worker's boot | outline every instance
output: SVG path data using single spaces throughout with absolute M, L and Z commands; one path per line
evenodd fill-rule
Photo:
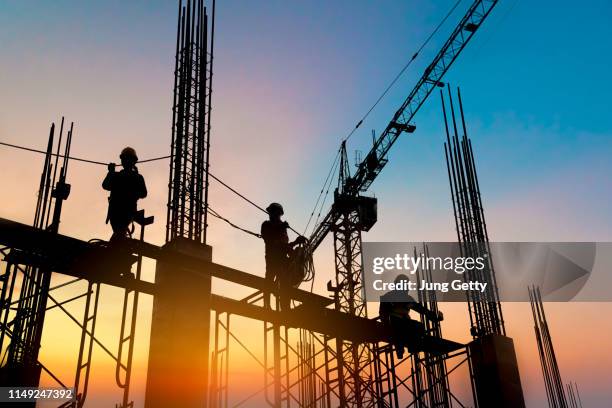
M 397 357 L 399 360 L 403 359 L 404 353 L 404 346 L 399 344 L 397 344 L 393 347 L 395 347 Z

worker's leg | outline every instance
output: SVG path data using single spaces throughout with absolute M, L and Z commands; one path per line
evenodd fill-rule
M 272 289 L 274 285 L 274 275 L 273 270 L 271 265 L 267 261 L 266 266 L 266 274 L 265 272 L 266 287 L 263 291 L 264 307 L 266 309 L 270 308 L 270 298 L 272 293 Z
M 266 273 L 267 293 L 264 293 L 264 306 L 269 308 L 271 304 L 271 295 L 273 294 L 278 301 L 279 297 L 279 278 L 282 271 L 281 265 L 278 261 L 274 259 L 266 260 Z
M 291 298 L 289 293 L 291 286 L 291 277 L 290 262 L 289 258 L 284 258 L 281 263 L 281 268 L 278 272 L 278 277 L 279 285 L 278 285 L 280 300 L 280 306 L 281 310 L 286 311 L 290 310 L 290 304 Z
M 398 358 L 403 358 L 404 350 L 406 349 L 411 353 L 417 352 L 423 350 L 423 339 L 425 331 L 423 325 L 418 321 L 413 320 L 408 317 L 400 317 L 392 316 L 390 320 L 392 331 L 392 336 L 394 345 Z
M 404 333 L 402 326 L 403 319 L 394 316 L 390 316 L 390 324 L 392 336 L 392 340 L 395 351 L 398 359 L 403 359 L 405 344 L 403 339 Z
M 408 317 L 404 318 L 400 324 L 401 330 L 401 337 L 404 345 L 410 353 L 418 352 L 423 350 L 423 339 L 425 331 L 423 324 L 419 321 L 413 320 Z
M 289 292 L 290 284 L 290 280 L 287 275 L 287 271 L 284 271 L 279 277 L 279 284 L 280 282 L 279 288 L 280 304 L 281 310 L 286 311 L 290 310 L 290 297 Z
M 111 226 L 113 230 L 113 234 L 110 241 L 117 241 L 127 237 L 128 235 L 130 220 L 124 217 L 118 217 L 110 220 Z

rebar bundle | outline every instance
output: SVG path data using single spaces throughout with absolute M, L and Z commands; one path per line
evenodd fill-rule
M 11 261 L 17 255 L 8 249 L 6 272 L 2 275 L 3 285 L 1 318 L 4 326 L 12 330 L 3 330 L 0 336 L 0 351 L 6 337 L 10 337 L 10 341 L 6 350 L 6 361 L 3 366 L 5 373 L 1 382 L 20 382 L 33 386 L 38 385 L 41 367 L 38 363 L 38 358 L 44 322 L 51 275 L 51 271 L 47 268 L 30 265 L 22 267 Z M 64 118 L 62 118 L 59 135 L 59 139 L 56 144 L 55 124 L 51 125 L 47 148 L 39 186 L 33 227 L 53 233 L 58 233 L 63 201 L 69 196 L 70 186 L 66 181 L 73 128 L 72 123 L 66 135 L 64 131 Z M 21 287 L 17 299 L 11 304 L 13 290 L 17 287 Z M 15 305 L 13 314 L 10 307 Z
M 440 92 L 446 133 L 445 154 L 458 242 L 463 256 L 487 258 L 485 266 L 482 270 L 474 269 L 465 273 L 464 278 L 466 282 L 473 281 L 487 283 L 486 290 L 482 292 L 476 290 L 467 292 L 472 337 L 476 338 L 492 333 L 505 335 L 505 329 L 493 264 L 490 256 L 489 239 L 484 214 L 473 151 L 471 141 L 468 137 L 460 91 L 457 90 L 461 124 L 460 130 L 451 91 L 449 86 L 448 91 L 451 125 L 450 130 L 443 90 Z M 458 136 L 461 129 L 462 135 Z
M 561 408 L 576 407 L 575 401 L 571 398 L 573 390 L 567 389 L 570 394 L 570 401 L 573 404 L 568 404 L 553 345 L 544 310 L 541 294 L 539 288 L 535 287 L 529 288 L 530 301 L 534 323 L 534 328 L 545 386 L 549 407 L 554 408 Z
M 185 5 L 182 0 L 179 3 L 178 29 L 176 48 L 172 135 L 167 220 L 166 243 L 177 237 L 182 237 L 204 243 L 206 242 L 206 233 L 208 202 L 208 181 L 213 55 L 214 25 L 214 0 L 210 28 L 208 13 L 203 0 L 187 0 Z

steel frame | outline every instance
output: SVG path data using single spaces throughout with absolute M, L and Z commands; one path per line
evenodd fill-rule
M 173 261 L 176 267 L 186 267 L 196 271 L 205 268 L 215 277 L 256 289 L 256 294 L 241 300 L 233 300 L 212 294 L 212 309 L 220 314 L 226 314 L 228 320 L 219 319 L 216 325 L 218 342 L 211 354 L 216 357 L 217 364 L 211 364 L 211 375 L 226 379 L 212 385 L 211 397 L 221 401 L 216 406 L 227 406 L 229 357 L 230 342 L 237 342 L 242 348 L 249 349 L 229 329 L 229 315 L 238 315 L 276 325 L 283 338 L 276 343 L 286 350 L 284 356 L 270 352 L 270 360 L 282 361 L 277 370 L 249 351 L 267 374 L 273 372 L 269 386 L 280 382 L 283 395 L 280 404 L 276 399 L 272 400 L 273 406 L 310 406 L 329 407 L 342 403 L 340 382 L 334 369 L 339 361 L 335 345 L 338 337 L 345 342 L 374 347 L 374 343 L 387 343 L 390 335 L 384 325 L 376 321 L 328 308 L 334 301 L 309 292 L 293 289 L 287 291 L 293 302 L 293 308 L 287 312 L 263 308 L 263 293 L 269 292 L 265 279 L 185 255 L 179 257 L 168 248 L 161 248 L 136 240 L 128 240 L 128 248 L 138 254 L 166 262 Z M 37 262 L 38 256 L 43 256 L 49 264 L 53 265 L 57 272 L 87 279 L 92 284 L 108 284 L 140 291 L 151 295 L 155 295 L 155 285 L 136 279 L 116 279 L 113 275 L 106 273 L 99 275 L 92 270 L 86 275 L 79 271 L 63 265 L 60 261 L 76 265 L 66 257 L 81 258 L 98 245 L 78 241 L 61 235 L 50 236 L 34 228 L 0 219 L 0 243 L 10 245 L 25 253 L 20 262 Z M 83 331 L 86 335 L 86 345 L 97 345 L 118 364 L 123 364 L 110 350 L 95 337 L 89 324 Z M 307 349 L 312 350 L 314 344 L 314 354 L 301 349 L 296 330 L 300 328 L 307 331 L 302 333 L 302 339 L 307 338 L 310 345 Z M 50 299 L 76 323 L 83 328 L 86 322 L 82 323 L 68 312 L 60 301 L 49 295 Z M 99 258 L 90 259 L 94 264 L 112 256 L 112 248 L 100 248 Z M 81 366 L 87 362 L 88 350 L 84 349 Z M 103 269 L 115 268 L 112 263 L 102 265 Z M 39 248 L 37 256 L 29 255 L 35 248 Z M 369 396 L 365 403 L 379 400 Z M 316 395 L 312 395 L 313 379 L 315 383 Z M 79 394 L 83 394 L 82 380 L 79 385 Z M 369 386 L 374 390 L 377 385 L 373 381 Z
M 138 311 L 139 295 L 139 291 L 132 288 L 125 287 L 124 293 L 121 324 L 115 375 L 116 383 L 123 391 L 122 401 L 117 408 L 131 408 L 135 404 L 130 399 L 130 391 L 132 368 Z M 143 213 L 142 219 L 138 220 L 140 224 L 140 241 L 144 243 L 145 233 L 145 227 L 153 222 L 153 217 L 145 218 Z M 138 255 L 136 264 L 135 277 L 136 280 L 141 280 L 142 264 L 143 255 Z M 123 362 L 125 346 L 127 349 L 127 353 Z
M 23 269 L 19 268 L 16 261 L 11 260 L 12 256 L 3 250 L 9 260 L 2 278 L 2 306 L 3 310 L 0 315 L 7 330 L 11 326 L 11 339 L 6 350 L 6 360 L 2 366 L 3 376 L 2 382 L 18 381 L 29 386 L 37 386 L 42 368 L 38 361 L 38 357 L 50 285 L 50 272 L 43 267 L 28 265 Z M 62 117 L 57 143 L 55 143 L 55 124 L 51 123 L 43 169 L 40 180 L 33 226 L 53 234 L 58 232 L 63 202 L 67 199 L 70 192 L 70 186 L 66 181 L 73 130 L 73 123 L 64 135 L 64 118 Z M 20 288 L 17 299 L 14 303 L 12 298 L 18 271 L 23 271 L 19 284 Z M 13 303 L 16 307 L 12 319 L 9 323 L 10 308 Z M 3 332 L 0 342 L 3 346 L 5 334 Z
M 229 386 L 229 371 L 230 331 L 230 313 L 216 311 L 214 323 L 214 343 L 213 350 L 211 354 L 211 374 L 209 402 L 210 408 L 224 408 L 228 407 Z
M 334 229 L 334 241 L 336 276 L 336 284 L 334 292 L 336 310 L 362 317 L 367 317 L 366 302 L 363 285 L 361 261 L 361 235 L 359 219 L 359 213 L 355 210 L 348 210 L 341 215 Z M 375 390 L 372 386 L 371 351 L 368 345 L 347 342 L 338 337 L 335 341 L 337 364 L 337 372 L 339 383 L 339 393 L 342 406 L 368 407 L 373 405 L 377 398 L 374 394 Z
M 2 329 L 0 333 L 0 352 L 5 351 L 6 361 L 2 361 L 2 370 L 6 372 L 2 381 L 7 382 L 17 381 L 22 385 L 38 386 L 40 370 L 46 371 L 57 383 L 64 387 L 64 383 L 38 360 L 40 345 L 45 314 L 52 309 L 58 308 L 79 325 L 81 332 L 74 384 L 76 399 L 61 406 L 82 407 L 86 400 L 94 344 L 98 345 L 116 361 L 116 382 L 123 392 L 122 408 L 133 406 L 129 398 L 131 367 L 138 306 L 138 291 L 126 287 L 125 292 L 118 352 L 116 358 L 95 336 L 95 330 L 99 298 L 99 282 L 89 281 L 85 293 L 58 302 L 49 292 L 82 281 L 78 278 L 51 287 L 52 268 L 45 264 L 45 258 L 34 261 L 31 254 L 9 247 L 2 247 L 0 251 L 4 259 L 4 272 L 0 274 L 0 320 Z M 62 203 L 69 196 L 70 188 L 66 181 L 73 128 L 71 123 L 61 155 L 64 123 L 62 117 L 56 154 L 53 154 L 55 131 L 55 124 L 51 125 L 47 150 L 41 178 L 33 227 L 57 235 L 60 222 Z M 65 308 L 66 304 L 85 297 L 84 315 L 81 322 Z M 140 279 L 142 257 L 138 256 L 136 278 Z M 132 293 L 130 323 L 127 322 L 130 293 Z M 122 362 L 124 347 L 127 347 L 126 362 Z M 139 239 L 144 240 L 144 225 Z M 19 293 L 15 294 L 15 287 L 20 287 Z M 5 339 L 10 340 L 5 348 Z M 50 300 L 54 305 L 48 306 Z M 127 327 L 128 335 L 124 336 Z M 63 163 L 59 164 L 60 157 Z
M 81 408 L 85 402 L 87 394 L 91 369 L 96 324 L 99 301 L 99 283 L 89 282 L 84 310 L 83 321 L 74 385 L 76 400 L 68 406 Z

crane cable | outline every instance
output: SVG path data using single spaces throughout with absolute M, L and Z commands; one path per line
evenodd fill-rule
M 362 125 L 365 120 L 390 90 L 418 56 L 444 24 L 456 9 L 462 0 L 457 0 L 441 21 L 438 24 L 404 66 L 388 85 L 374 103 L 361 118 L 353 129 L 349 132 L 347 136 L 342 139 L 345 142 L 350 139 L 356 130 Z M 305 234 L 311 222 L 320 200 L 327 185 L 329 177 L 335 168 L 340 152 L 339 150 L 335 157 L 328 175 L 325 180 L 314 207 L 304 230 L 304 234 Z M 314 224 L 316 226 L 322 210 L 322 207 Z M 328 186 L 327 192 L 329 192 L 329 188 Z
M 418 57 L 420 53 L 427 45 L 458 6 L 462 0 L 457 0 L 442 20 L 438 24 L 404 66 L 389 84 L 383 92 L 369 109 L 362 117 L 355 126 L 343 140 L 343 141 L 347 141 L 362 124 L 364 121 L 391 89 L 407 69 L 414 61 Z
M 211 173 L 209 171 L 209 176 L 242 199 L 256 208 L 267 214 L 269 213 L 263 208 Z M 64 157 L 64 155 L 41 150 L 0 141 L 0 145 L 31 152 L 43 154 L 50 154 L 54 156 Z M 226 222 L 233 227 L 251 235 L 261 238 L 260 235 L 246 229 L 238 226 L 222 216 L 218 213 L 209 207 L 209 213 L 214 216 Z M 107 166 L 109 164 L 104 162 L 88 159 L 72 156 L 68 156 L 69 159 L 81 162 L 92 164 Z M 172 156 L 168 155 L 138 161 L 137 163 L 147 163 L 167 159 Z M 288 228 L 300 236 L 301 234 L 290 227 Z
M 59 154 L 36 149 L 18 145 L 12 144 L 6 142 L 0 141 L 0 145 L 1 145 L 26 151 L 44 154 L 49 154 L 56 157 L 64 157 L 64 154 Z M 68 156 L 69 159 L 81 162 L 106 166 L 108 165 L 108 163 L 72 156 Z M 137 161 L 137 163 L 145 163 L 157 161 L 170 158 L 172 156 L 166 155 L 168 156 L 163 156 L 142 160 Z
M 217 218 L 225 222 L 235 229 L 239 230 L 248 234 L 256 237 L 257 238 L 263 238 L 260 234 L 253 232 L 245 228 L 238 226 L 228 219 L 222 216 L 214 210 L 209 206 L 208 207 L 208 213 Z
M 322 202 L 321 203 L 315 222 L 313 225 L 313 231 L 312 231 L 314 234 L 314 231 L 318 225 L 321 218 L 321 215 L 325 207 L 325 204 L 329 195 L 329 192 L 333 184 L 333 180 L 330 179 L 329 183 L 325 192 L 325 195 Z M 335 169 L 337 169 L 340 165 L 340 160 L 338 160 L 335 164 L 331 171 L 335 173 Z
M 313 218 L 314 214 L 317 210 L 320 201 L 327 186 L 329 192 L 328 183 L 333 175 L 336 164 L 340 157 L 340 150 L 338 150 L 331 167 L 326 177 L 322 188 L 321 189 L 309 218 L 307 223 L 304 229 L 303 235 L 305 235 L 307 230 L 310 225 Z M 318 217 L 314 224 L 317 225 Z

